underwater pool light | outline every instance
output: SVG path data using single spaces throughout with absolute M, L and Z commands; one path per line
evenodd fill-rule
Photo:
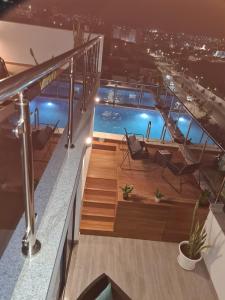
M 145 119 L 149 118 L 148 114 L 144 113 L 143 112 L 140 116 L 144 119 Z

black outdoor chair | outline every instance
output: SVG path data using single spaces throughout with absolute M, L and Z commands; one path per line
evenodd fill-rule
M 45 147 L 58 126 L 59 121 L 57 121 L 55 125 L 54 123 L 54 126 L 47 125 L 41 129 L 35 130 L 32 132 L 32 136 L 33 148 L 36 150 L 41 150 Z
M 180 193 L 182 190 L 182 185 L 186 183 L 186 182 L 183 181 L 183 178 L 187 175 L 193 174 L 194 172 L 200 168 L 200 163 L 196 163 L 188 164 L 180 162 L 174 163 L 170 161 L 168 161 L 166 166 L 175 176 L 179 177 L 179 189 L 178 189 L 168 181 L 168 180 L 165 176 L 165 172 L 166 168 L 163 168 L 162 171 L 162 176 L 166 182 L 172 186 L 176 191 Z
M 111 283 L 111 289 L 109 297 L 104 297 L 104 299 L 115 300 L 131 300 L 131 298 L 127 295 L 122 290 L 110 277 L 105 274 L 102 274 L 89 285 L 82 293 L 77 299 L 78 300 L 93 300 L 98 299 L 98 297 Z
M 127 132 L 126 128 L 124 128 L 125 132 L 125 136 L 127 145 L 127 150 L 124 154 L 121 165 L 120 164 L 121 169 L 124 163 L 127 158 L 129 159 L 129 166 L 131 166 L 130 158 L 133 160 L 148 160 L 151 158 L 149 153 L 148 150 L 148 149 L 144 140 L 144 136 L 139 134 L 131 134 Z M 141 136 L 142 138 L 141 142 L 137 137 L 137 136 Z

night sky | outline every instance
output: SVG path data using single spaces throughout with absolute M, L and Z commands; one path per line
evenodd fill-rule
M 115 23 L 120 22 L 135 25 L 148 25 L 153 26 L 171 31 L 183 31 L 192 33 L 205 33 L 225 36 L 225 0 L 62 0 L 47 0 L 50 2 L 58 6 L 64 6 L 63 9 L 76 12 L 77 10 L 92 14 L 98 15 L 102 17 L 107 21 Z M 40 3 L 42 0 L 32 0 Z
M 211 35 L 216 35 L 225 36 L 225 0 L 31 0 L 32 3 L 36 3 L 40 7 L 50 5 L 56 6 L 62 11 L 76 14 L 80 12 L 86 13 L 92 15 L 97 15 L 103 18 L 104 20 L 114 24 L 121 23 L 137 26 L 147 25 L 171 31 L 195 33 L 201 33 Z

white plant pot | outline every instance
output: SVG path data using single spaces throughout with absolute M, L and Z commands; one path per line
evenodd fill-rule
M 179 254 L 177 258 L 179 264 L 183 269 L 188 270 L 189 270 L 189 271 L 194 269 L 197 262 L 198 262 L 202 259 L 202 255 L 199 259 L 195 259 L 195 260 L 189 258 L 185 256 L 181 250 L 181 246 L 185 244 L 188 244 L 188 241 L 182 241 L 179 245 Z
M 159 203 L 161 200 L 161 199 L 155 196 L 154 200 L 155 198 L 155 202 Z

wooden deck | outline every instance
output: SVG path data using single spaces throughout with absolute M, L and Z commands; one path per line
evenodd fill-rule
M 163 179 L 161 175 L 163 168 L 152 160 L 147 163 L 146 161 L 131 161 L 130 167 L 127 159 L 122 170 L 120 166 L 123 156 L 123 149 L 118 142 L 105 143 L 95 142 L 93 146 L 88 173 L 84 196 L 81 226 L 80 225 L 81 233 L 86 234 L 107 235 L 150 240 L 173 241 L 179 241 L 188 237 L 193 209 L 196 201 L 199 196 L 201 191 L 193 175 L 188 175 L 180 193 L 175 190 L 168 182 Z M 134 186 L 134 191 L 129 201 L 123 201 L 120 187 L 126 184 L 130 184 Z M 179 187 L 179 179 L 166 168 L 165 175 L 173 186 Z M 154 202 L 154 194 L 157 188 L 165 195 L 164 200 L 160 203 Z M 173 161 L 182 161 L 184 156 L 176 149 L 170 149 L 173 154 Z M 208 211 L 206 207 L 199 209 L 199 219 L 204 220 Z M 150 153 L 153 158 L 155 153 L 159 148 L 159 146 L 149 146 Z

